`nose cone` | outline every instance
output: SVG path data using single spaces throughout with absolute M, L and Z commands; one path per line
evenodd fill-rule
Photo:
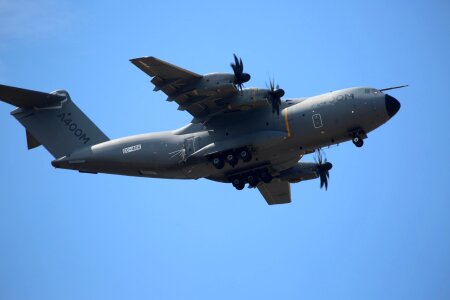
M 401 106 L 400 102 L 398 100 L 391 96 L 387 94 L 385 96 L 385 102 L 387 114 L 390 116 L 388 117 L 393 117 L 399 110 Z

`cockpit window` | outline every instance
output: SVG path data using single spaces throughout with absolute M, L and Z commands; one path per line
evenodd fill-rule
M 365 91 L 366 94 L 377 94 L 381 93 L 379 90 L 371 88 L 366 88 Z

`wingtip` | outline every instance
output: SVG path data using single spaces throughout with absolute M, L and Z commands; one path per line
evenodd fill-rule
M 138 57 L 129 59 L 130 62 L 134 63 L 134 62 L 146 59 L 155 59 L 155 57 L 151 56 L 146 56 L 142 57 Z

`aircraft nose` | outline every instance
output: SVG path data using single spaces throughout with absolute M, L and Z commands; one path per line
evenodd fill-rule
M 385 96 L 385 102 L 387 114 L 390 116 L 388 117 L 393 117 L 399 110 L 401 106 L 400 102 L 398 100 L 391 96 L 387 94 Z

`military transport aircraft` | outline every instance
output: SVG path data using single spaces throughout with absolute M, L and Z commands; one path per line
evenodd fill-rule
M 311 97 L 280 100 L 286 92 L 272 81 L 266 88 L 244 88 L 243 84 L 249 81 L 251 77 L 248 73 L 244 73 L 242 60 L 235 55 L 231 66 L 234 73 L 215 73 L 200 75 L 153 57 L 131 59 L 132 63 L 152 78 L 155 91 L 162 91 L 168 96 L 167 101 L 176 102 L 179 110 L 187 111 L 193 118 L 192 122 L 178 130 L 137 135 L 111 140 L 75 105 L 65 90 L 46 93 L 8 86 L 0 85 L 0 100 L 18 107 L 10 113 L 26 128 L 26 137 L 29 150 L 42 145 L 55 157 L 51 164 L 56 168 L 70 169 L 85 173 L 104 173 L 155 178 L 182 179 L 196 179 L 203 178 L 231 184 L 240 191 L 246 186 L 259 189 L 268 204 L 291 203 L 290 183 L 319 178 L 321 187 L 328 187 L 329 171 L 333 165 L 322 158 L 320 148 L 351 140 L 357 147 L 361 147 L 367 134 L 389 120 L 401 108 L 398 100 L 382 92 L 403 86 L 381 89 L 366 87 L 349 88 Z M 299 162 L 303 155 L 316 151 L 316 162 Z

